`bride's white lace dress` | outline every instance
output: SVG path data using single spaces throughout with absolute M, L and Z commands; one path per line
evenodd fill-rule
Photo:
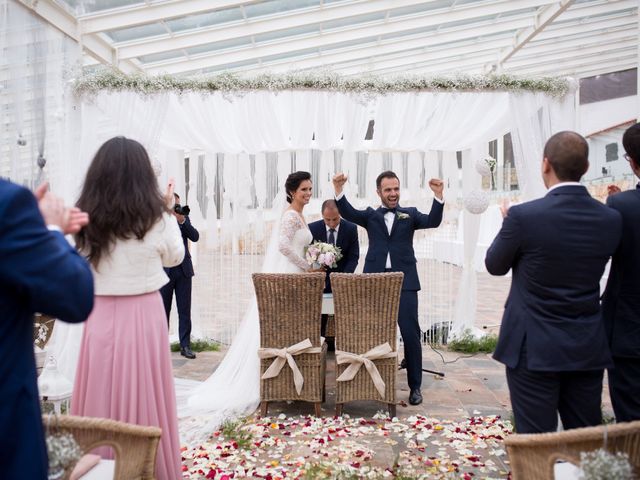
M 203 441 L 223 422 L 253 413 L 259 404 L 259 361 L 257 353 L 259 346 L 259 322 L 255 296 L 250 304 L 230 348 L 215 372 L 206 380 L 197 386 L 182 398 L 178 397 L 178 414 L 181 419 L 180 428 L 183 440 L 190 442 Z M 269 273 L 295 273 L 305 271 L 308 267 L 304 257 L 304 249 L 312 240 L 312 235 L 302 217 L 296 211 L 288 209 L 284 212 L 280 221 L 277 237 L 272 237 L 263 266 L 262 271 Z

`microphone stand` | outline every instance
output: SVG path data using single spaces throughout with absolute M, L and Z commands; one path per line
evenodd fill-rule
M 422 367 L 422 372 L 430 373 L 441 377 L 445 377 L 445 373 L 443 372 L 439 372 L 423 368 Z M 406 359 L 403 358 L 400 364 L 399 369 L 399 370 L 406 369 Z

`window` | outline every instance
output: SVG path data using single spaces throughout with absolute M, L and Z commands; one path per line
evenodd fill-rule
M 606 145 L 605 146 L 605 156 L 606 162 L 610 162 L 615 161 L 619 159 L 618 148 L 618 143 L 610 143 Z

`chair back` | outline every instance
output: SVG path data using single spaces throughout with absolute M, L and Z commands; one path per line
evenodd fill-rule
M 320 403 L 324 395 L 325 366 L 327 345 L 322 345 L 320 337 L 322 298 L 325 282 L 325 273 L 313 273 L 285 274 L 261 273 L 252 275 L 256 296 L 260 327 L 260 382 L 261 414 L 266 417 L 269 402 L 289 400 L 301 400 L 315 403 L 315 415 L 320 417 Z M 283 349 L 288 352 L 287 362 L 283 360 Z
M 395 417 L 397 362 L 397 322 L 403 277 L 402 272 L 371 274 L 351 274 L 331 273 L 331 281 L 334 300 L 336 365 L 336 415 L 340 415 L 345 403 L 358 400 L 374 400 L 388 403 L 390 417 Z M 361 358 L 365 358 L 374 363 L 372 371 L 362 367 Z
M 252 277 L 255 290 L 260 323 L 260 348 L 287 348 L 308 338 L 314 347 L 320 346 L 320 337 L 322 298 L 324 287 L 325 273 L 312 273 L 283 274 L 267 273 L 254 273 Z
M 59 415 L 54 418 L 44 415 L 43 420 L 45 427 L 56 432 L 67 432 L 72 435 L 83 452 L 87 453 L 96 448 L 105 446 L 113 448 L 115 456 L 115 478 L 122 479 L 155 480 L 155 466 L 157 450 L 161 435 L 161 429 L 157 427 L 134 425 L 109 419 L 63 415 Z M 67 472 L 68 476 L 72 472 Z
M 580 465 L 580 453 L 593 451 L 604 447 L 612 453 L 621 452 L 628 454 L 630 462 L 633 467 L 636 477 L 640 472 L 640 421 L 636 421 L 607 425 L 574 429 L 560 432 L 533 434 L 513 434 L 505 439 L 505 444 L 508 452 L 513 480 L 554 480 L 554 466 L 558 460 L 568 461 L 575 465 Z
M 355 274 L 332 273 L 330 276 L 334 300 L 334 310 L 336 329 L 335 345 L 337 350 L 361 354 L 383 343 L 388 342 L 394 351 L 396 350 L 397 336 L 397 322 L 401 289 L 403 278 L 403 273 L 399 272 L 389 273 Z

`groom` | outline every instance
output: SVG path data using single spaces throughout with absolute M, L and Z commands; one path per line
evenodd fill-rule
M 370 207 L 365 210 L 357 210 L 347 200 L 342 190 L 348 178 L 341 173 L 334 176 L 333 181 L 338 208 L 340 213 L 345 219 L 361 226 L 367 230 L 369 241 L 369 246 L 364 265 L 363 273 L 375 273 L 399 271 L 404 273 L 404 277 L 400 301 L 398 321 L 404 344 L 404 353 L 407 366 L 407 377 L 410 390 L 409 403 L 415 405 L 422 403 L 421 385 L 422 379 L 422 351 L 418 318 L 418 300 L 417 293 L 420 288 L 413 245 L 413 234 L 417 229 L 436 228 L 441 224 L 443 209 L 443 182 L 438 179 L 431 179 L 428 184 L 435 195 L 430 214 L 423 214 L 414 207 L 399 207 L 400 183 L 396 174 L 391 171 L 385 171 L 376 178 L 377 193 L 381 200 L 383 206 L 375 210 Z

